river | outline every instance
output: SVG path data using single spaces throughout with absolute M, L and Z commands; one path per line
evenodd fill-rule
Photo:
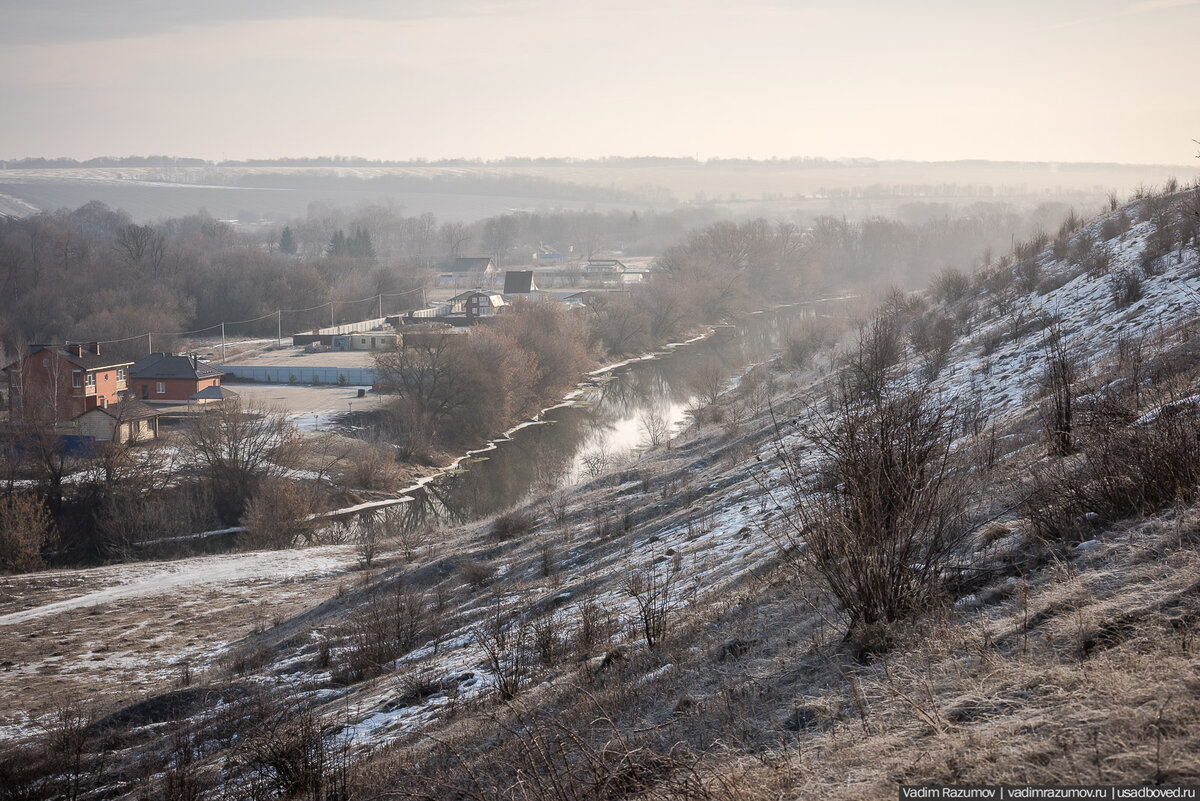
M 717 375 L 727 384 L 751 365 L 765 361 L 780 348 L 791 322 L 814 311 L 812 302 L 755 313 L 732 325 L 719 327 L 710 336 L 666 348 L 653 357 L 637 359 L 595 375 L 563 404 L 543 412 L 538 422 L 521 427 L 460 461 L 457 469 L 442 474 L 408 493 L 414 499 L 401 507 L 408 527 L 464 522 L 500 512 L 537 493 L 568 486 L 605 469 L 634 460 L 638 452 L 689 425 L 689 410 L 697 404 L 697 375 Z

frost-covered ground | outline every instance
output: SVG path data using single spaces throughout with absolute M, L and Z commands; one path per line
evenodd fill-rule
M 779 556 L 771 533 L 784 494 L 767 412 L 759 411 L 726 428 L 710 425 L 693 429 L 631 468 L 583 484 L 566 495 L 562 511 L 571 531 L 565 535 L 540 505 L 538 528 L 518 542 L 497 544 L 481 524 L 445 531 L 409 563 L 392 562 L 394 572 L 438 571 L 452 599 L 455 628 L 386 665 L 380 677 L 345 688 L 329 689 L 330 670 L 318 662 L 319 643 L 345 630 L 347 609 L 297 620 L 305 645 L 279 645 L 262 672 L 316 687 L 345 723 L 344 733 L 361 746 L 400 738 L 439 718 L 447 706 L 487 694 L 496 683 L 478 636 L 491 604 L 499 604 L 516 619 L 549 609 L 563 627 L 577 619 L 582 603 L 595 603 L 628 634 L 637 618 L 637 605 L 626 584 L 631 575 L 671 577 L 674 606 L 681 614 L 732 589 Z M 169 683 L 180 659 L 209 665 L 265 619 L 299 615 L 332 596 L 355 560 L 349 548 L 320 548 L 38 574 L 30 586 L 11 581 L 0 585 L 0 633 L 18 633 L 19 654 L 0 679 L 6 698 L 32 680 L 45 698 L 67 686 L 104 685 L 112 695 Z M 1153 339 L 1196 315 L 1200 291 L 1196 249 L 1165 257 L 1157 275 L 1145 277 L 1141 300 L 1116 309 L 1108 275 L 1091 277 L 1042 253 L 1040 269 L 1046 292 L 1010 293 L 1000 302 L 977 284 L 966 297 L 975 307 L 968 334 L 958 339 L 934 384 L 948 401 L 979 403 L 997 424 L 1029 413 L 1035 402 L 1045 358 L 1038 318 L 1054 318 L 1070 353 L 1086 367 L 1100 365 L 1113 352 L 1119 335 Z M 1137 270 L 1150 222 L 1136 223 L 1121 239 L 1099 244 L 1112 253 L 1111 273 Z M 493 589 L 474 588 L 452 571 L 469 558 L 487 562 L 500 578 Z M 783 446 L 798 449 L 804 408 L 789 406 Z M 557 542 L 557 570 L 548 576 L 539 557 L 539 543 L 549 538 Z M 32 723 L 16 708 L 0 710 L 0 722 L 18 734 Z M 791 377 L 805 390 L 820 378 L 810 373 Z M 636 647 L 636 638 L 616 636 L 608 646 Z M 901 370 L 921 371 L 921 360 L 912 356 Z M 1080 233 L 1098 233 L 1100 219 Z M 414 682 L 432 690 L 413 694 Z M 165 658 L 144 662 L 157 649 Z M 127 672 L 142 659 L 137 677 Z M 173 628 L 188 634 L 171 638 Z
M 676 601 L 680 608 L 714 598 L 778 556 L 777 541 L 769 533 L 786 493 L 773 439 L 761 434 L 768 421 L 761 415 L 743 427 L 760 431 L 741 455 L 725 448 L 723 436 L 710 430 L 691 433 L 646 469 L 686 484 L 672 502 L 664 503 L 663 483 L 634 480 L 597 490 L 597 481 L 574 496 L 579 507 L 633 510 L 639 523 L 609 548 L 586 536 L 563 552 L 562 575 L 555 584 L 542 578 L 530 554 L 518 552 L 498 565 L 509 587 L 524 570 L 525 587 L 504 602 L 527 608 L 553 598 L 563 619 L 573 615 L 584 594 L 618 619 L 636 620 L 636 602 L 621 584 L 631 575 L 656 570 L 660 576 L 675 575 Z M 934 385 L 948 403 L 978 402 L 998 428 L 1030 412 L 1037 402 L 1045 366 L 1044 331 L 1055 324 L 1082 376 L 1088 376 L 1116 351 L 1118 338 L 1145 338 L 1149 351 L 1166 344 L 1156 339 L 1200 312 L 1200 266 L 1194 245 L 1169 254 L 1157 265 L 1158 274 L 1143 277 L 1142 298 L 1121 309 L 1114 302 L 1110 277 L 1125 270 L 1141 275 L 1140 258 L 1152 223 L 1136 223 L 1118 239 L 1105 242 L 1098 236 L 1103 219 L 1095 220 L 1071 237 L 1093 236 L 1112 256 L 1108 274 L 1090 276 L 1068 260 L 1056 261 L 1047 251 L 1039 255 L 1041 293 L 1009 289 L 999 299 L 977 284 L 966 297 L 975 307 L 967 336 L 959 337 Z M 476 694 L 491 685 L 483 654 L 466 628 L 452 634 L 435 655 L 429 646 L 399 660 L 373 691 L 356 693 L 354 737 L 379 742 L 405 733 L 429 720 L 454 692 L 445 691 L 399 708 L 393 703 L 399 687 L 415 673 L 452 687 L 456 675 L 470 675 L 469 693 Z M 787 425 L 782 440 L 785 447 L 800 451 L 802 425 Z M 916 377 L 923 364 L 912 354 L 902 368 Z
M 353 579 L 346 574 L 355 566 L 355 551 L 347 545 L 284 551 L 255 552 L 197 557 L 168 562 L 145 562 L 79 570 L 50 571 L 0 579 L 0 735 L 0 739 L 16 738 L 70 702 L 94 703 L 99 707 L 176 687 L 185 674 L 198 678 L 230 656 L 230 649 L 258 632 L 283 622 L 335 594 Z

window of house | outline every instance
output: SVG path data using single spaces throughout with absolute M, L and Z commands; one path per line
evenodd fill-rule
M 156 382 L 156 394 L 165 394 L 165 386 L 164 382 L 158 381 L 160 382 Z
M 44 368 L 48 368 L 49 366 L 49 359 L 47 358 L 43 358 L 42 363 L 42 367 Z
M 88 372 L 85 376 L 85 383 L 87 387 L 95 388 L 96 384 L 96 377 L 94 373 Z
M 126 369 L 123 367 L 117 369 L 116 381 L 120 382 L 126 380 Z
M 78 370 L 72 370 L 72 388 L 80 388 L 82 385 L 82 371 Z

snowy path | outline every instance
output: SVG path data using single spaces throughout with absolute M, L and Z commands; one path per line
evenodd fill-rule
M 232 585 L 254 580 L 288 581 L 307 576 L 330 575 L 346 570 L 355 563 L 353 549 L 346 546 L 328 546 L 300 550 L 268 551 L 198 557 L 174 561 L 127 564 L 84 570 L 38 573 L 38 578 L 51 580 L 60 576 L 100 585 L 101 589 L 0 616 L 0 626 L 12 625 L 70 610 L 89 607 L 137 597 L 151 596 L 197 586 Z

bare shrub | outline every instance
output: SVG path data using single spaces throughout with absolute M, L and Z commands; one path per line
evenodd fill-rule
M 1140 300 L 1143 294 L 1143 279 L 1133 271 L 1124 269 L 1110 275 L 1109 279 L 1110 293 L 1115 307 L 1119 309 L 1127 307 Z
M 283 549 L 292 547 L 302 541 L 310 544 L 314 544 L 318 523 L 313 517 L 316 507 L 312 492 L 302 484 L 284 479 L 273 479 L 263 482 L 248 504 L 241 523 L 245 530 L 240 537 L 241 544 L 246 547 Z
M 622 583 L 622 590 L 633 599 L 637 608 L 637 625 L 649 648 L 660 646 L 667 635 L 669 618 L 677 602 L 675 587 L 680 571 L 672 564 L 653 562 L 648 565 L 632 570 Z
M 611 462 L 611 458 L 608 452 L 603 449 L 599 448 L 585 453 L 580 457 L 584 472 L 591 478 L 595 478 L 604 473 L 608 468 Z
M 1109 274 L 1112 263 L 1112 253 L 1107 247 L 1098 245 L 1092 248 L 1080 258 L 1080 264 L 1090 278 L 1095 278 Z
M 852 388 L 858 394 L 873 398 L 881 397 L 888 379 L 888 371 L 901 360 L 904 350 L 899 322 L 896 315 L 878 311 L 859 328 L 857 345 L 851 357 L 848 371 Z
M 1108 241 L 1121 237 L 1130 229 L 1131 223 L 1124 211 L 1120 211 L 1119 213 L 1113 214 L 1106 218 L 1101 225 L 1100 230 L 1100 235 L 1103 240 Z
M 362 489 L 387 491 L 395 488 L 401 479 L 400 469 L 393 455 L 388 451 L 380 447 L 368 445 L 358 449 L 351 457 L 341 476 L 342 482 L 347 485 Z
M 460 567 L 460 573 L 463 579 L 474 589 L 481 589 L 489 585 L 496 577 L 496 567 L 489 563 L 473 559 L 469 559 L 464 561 Z
M 792 367 L 807 368 L 811 366 L 812 360 L 817 353 L 833 345 L 839 335 L 831 318 L 810 314 L 791 324 L 788 330 L 784 346 L 783 356 L 786 363 Z
M 1148 278 L 1158 274 L 1161 269 L 1162 261 L 1174 248 L 1176 241 L 1176 231 L 1172 215 L 1165 210 L 1154 215 L 1152 222 L 1153 228 L 1146 238 L 1142 251 L 1139 258 L 1139 263 L 1143 273 Z
M 971 282 L 970 277 L 959 268 L 949 267 L 940 271 L 934 276 L 931 286 L 935 296 L 941 303 L 954 303 L 963 297 L 970 288 Z
M 524 536 L 532 531 L 536 523 L 536 519 L 530 511 L 525 509 L 515 509 L 501 514 L 493 522 L 490 530 L 491 536 L 502 542 Z
M 711 405 L 717 404 L 720 400 L 726 381 L 726 371 L 716 359 L 709 359 L 699 366 L 688 379 L 687 383 L 690 389 L 701 399 Z
M 527 680 L 529 654 L 530 626 L 525 617 L 502 605 L 498 596 L 493 603 L 484 621 L 472 630 L 473 641 L 483 651 L 487 665 L 494 676 L 496 692 L 501 700 L 510 700 L 516 696 Z
M 42 566 L 41 551 L 49 542 L 53 532 L 51 516 L 42 501 L 31 494 L 13 494 L 0 499 L 0 572 L 20 572 L 34 570 Z
M 656 406 L 643 410 L 638 417 L 638 424 L 643 446 L 650 449 L 665 445 L 669 450 L 671 437 L 671 426 L 665 409 Z
M 1040 406 L 1039 410 L 1051 453 L 1061 456 L 1072 452 L 1074 445 L 1072 427 L 1073 405 L 1073 389 L 1077 368 L 1068 352 L 1062 330 L 1056 326 L 1045 331 L 1042 343 L 1045 365 L 1042 381 L 1047 397 Z
M 1192 500 L 1200 483 L 1200 409 L 1191 401 L 1168 404 L 1146 419 L 1139 419 L 1133 407 L 1109 399 L 1109 409 L 1094 411 L 1080 441 L 1081 460 L 1070 464 L 1059 462 L 1045 468 L 1035 479 L 1030 497 L 1022 507 L 1036 534 L 1044 538 L 1058 540 L 1074 538 L 1080 532 L 1084 515 L 1092 512 L 1108 520 L 1153 512 L 1179 499 Z
M 810 464 L 777 442 L 789 503 L 776 534 L 779 544 L 818 574 L 848 615 L 850 632 L 857 636 L 874 627 L 914 614 L 938 600 L 942 576 L 968 535 L 966 475 L 951 455 L 955 410 L 924 387 L 913 390 L 885 390 L 878 397 L 862 400 L 844 380 L 830 412 L 815 410 L 803 433 L 820 460 Z
M 354 540 L 356 554 L 360 566 L 364 569 L 369 569 L 379 552 L 386 535 L 386 528 L 383 521 L 374 517 L 365 517 L 359 521 L 356 528 Z
M 352 610 L 347 616 L 345 628 L 345 642 L 332 661 L 331 675 L 336 682 L 349 685 L 382 673 L 391 662 L 424 642 L 430 631 L 430 606 L 426 596 L 401 578 L 387 588 L 376 590 L 369 595 L 365 602 Z
M 252 706 L 252 714 L 245 719 L 243 736 L 236 740 L 236 750 L 244 770 L 232 783 L 238 797 L 258 798 L 279 797 L 320 799 L 347 798 L 349 754 L 346 748 L 339 748 L 325 731 L 326 725 L 320 715 L 303 701 L 286 702 L 265 698 Z

